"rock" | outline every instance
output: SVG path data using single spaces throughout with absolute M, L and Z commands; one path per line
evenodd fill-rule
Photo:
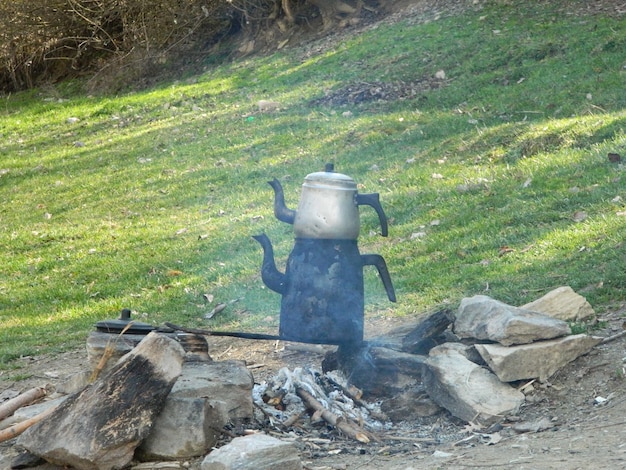
M 137 454 L 142 460 L 175 459 L 205 455 L 215 445 L 224 425 L 229 421 L 239 421 L 252 418 L 252 398 L 253 376 L 241 361 L 224 361 L 222 362 L 185 362 L 181 374 L 168 397 L 164 408 L 156 420 L 152 431 L 138 449 Z
M 422 392 L 413 388 L 404 391 L 393 397 L 381 403 L 381 409 L 390 420 L 395 423 L 411 420 L 421 417 L 426 417 L 434 415 L 441 411 L 441 407 L 435 403 L 429 398 L 424 396 Z
M 51 408 L 59 405 L 65 401 L 69 397 L 65 396 L 61 396 L 56 398 L 20 408 L 12 415 L 16 422 L 24 421 L 24 420 L 32 418 L 46 411 Z
M 91 371 L 84 370 L 73 374 L 63 381 L 58 385 L 56 391 L 61 394 L 68 395 L 73 394 L 79 392 L 83 389 L 89 384 L 92 373 Z
M 527 433 L 525 432 L 535 433 L 543 431 L 554 428 L 557 425 L 548 418 L 544 416 L 540 418 L 533 421 L 527 421 L 513 424 L 510 428 L 519 433 Z
M 443 345 L 434 348 L 425 362 L 426 366 L 424 371 L 423 382 L 429 396 L 439 405 L 447 409 L 453 415 L 467 422 L 477 422 L 483 425 L 488 425 L 502 421 L 508 414 L 516 414 L 519 408 L 524 401 L 524 395 L 507 384 L 502 382 L 491 372 L 468 360 L 464 355 L 452 348 Z M 440 348 L 445 348 L 445 353 L 441 353 Z
M 578 357 L 587 353 L 595 346 L 601 342 L 603 338 L 579 334 L 551 340 L 541 341 L 530 344 L 507 347 L 495 344 L 476 344 L 475 347 L 493 372 L 497 375 L 499 379 L 505 382 L 536 378 L 545 381 L 558 370 Z
M 107 371 L 123 356 L 135 348 L 146 336 L 142 334 L 131 334 L 115 335 L 108 333 L 97 331 L 92 331 L 87 339 L 87 353 L 90 367 L 93 371 L 98 367 L 99 363 L 108 347 L 110 356 L 102 369 L 103 372 Z
M 257 102 L 257 106 L 260 112 L 269 112 L 278 110 L 281 106 L 279 102 L 270 100 L 260 100 Z
M 571 330 L 566 322 L 540 313 L 512 306 L 483 295 L 477 295 L 471 298 L 464 298 L 461 302 L 454 325 L 454 333 L 461 338 L 474 338 L 480 340 L 488 340 L 498 342 L 504 345 L 524 344 L 539 340 L 550 339 L 570 334 Z
M 563 286 L 549 292 L 542 297 L 521 307 L 521 308 L 542 313 L 561 320 L 581 322 L 590 320 L 595 316 L 595 312 L 592 307 L 584 297 L 578 294 L 570 286 Z
M 185 352 L 177 342 L 163 335 L 152 332 L 132 351 L 123 358 L 106 374 L 80 392 L 69 397 L 48 416 L 25 431 L 18 439 L 17 444 L 53 464 L 73 467 L 78 470 L 107 470 L 123 468 L 131 462 L 135 449 L 148 434 L 170 391 L 181 372 Z
M 408 388 L 416 386 L 421 374 L 423 367 L 424 356 L 397 351 L 383 347 L 367 345 L 360 347 L 349 347 L 341 346 L 335 351 L 328 352 L 322 363 L 324 372 L 335 370 L 342 371 L 351 384 L 362 390 L 365 395 L 375 395 L 379 397 L 391 397 Z
M 201 465 L 201 470 L 272 470 L 276 469 L 287 470 L 302 470 L 302 464 L 297 450 L 293 444 L 262 434 L 254 434 L 248 436 L 235 438 L 228 444 L 210 453 L 203 461 Z

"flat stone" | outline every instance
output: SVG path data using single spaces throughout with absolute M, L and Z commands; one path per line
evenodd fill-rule
M 51 408 L 58 406 L 68 398 L 67 396 L 61 396 L 56 398 L 31 405 L 25 406 L 16 410 L 13 416 L 16 420 L 16 422 L 24 421 L 40 414 L 46 411 Z
M 544 314 L 512 306 L 483 295 L 477 295 L 473 297 L 462 299 L 454 325 L 454 333 L 460 338 L 470 338 L 498 342 L 504 345 L 524 344 L 539 340 L 550 339 L 571 334 L 571 329 L 567 323 Z
M 423 382 L 429 396 L 439 405 L 447 409 L 453 415 L 467 422 L 476 422 L 485 425 L 501 422 L 506 415 L 515 414 L 525 399 L 523 394 L 509 385 L 502 382 L 490 371 L 470 361 L 461 353 L 452 348 L 446 348 L 446 354 L 438 353 L 439 346 L 432 350 L 425 362 L 426 366 L 423 377 Z
M 255 434 L 247 436 L 235 438 L 228 444 L 211 452 L 203 461 L 200 470 L 302 470 L 302 464 L 297 450 L 293 444 L 262 434 Z
M 252 418 L 252 398 L 253 376 L 242 361 L 222 361 L 220 362 L 185 362 L 181 374 L 168 397 L 163 410 L 156 419 L 152 431 L 137 450 L 137 454 L 142 460 L 175 459 L 205 455 L 215 445 L 224 425 L 229 421 L 235 422 Z
M 527 379 L 537 378 L 541 381 L 545 381 L 558 370 L 581 355 L 587 354 L 591 349 L 601 342 L 603 338 L 580 334 L 556 339 L 537 342 L 530 344 L 505 347 L 497 344 L 478 344 L 474 346 L 493 372 L 504 382 L 508 382 Z
M 595 312 L 590 304 L 584 297 L 577 293 L 569 286 L 563 286 L 549 292 L 542 297 L 521 307 L 521 308 L 542 313 L 561 320 L 581 322 L 588 321 L 595 317 Z

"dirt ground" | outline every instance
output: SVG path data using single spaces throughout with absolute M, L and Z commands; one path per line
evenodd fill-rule
M 391 429 L 382 433 L 380 442 L 363 444 L 333 434 L 330 444 L 320 445 L 302 443 L 298 445 L 305 468 L 312 470 L 363 470 L 472 469 L 496 468 L 521 470 L 532 469 L 614 469 L 626 467 L 626 336 L 600 345 L 560 370 L 544 384 L 535 383 L 518 415 L 504 422 L 500 429 L 476 429 L 451 416 L 447 411 L 441 410 L 433 417 L 412 419 L 395 423 Z M 216 337 L 210 339 L 210 353 L 214 360 L 238 359 L 246 361 L 257 382 L 270 378 L 282 367 L 310 366 L 321 370 L 322 353 L 294 349 L 290 343 Z M 85 349 L 54 356 L 29 357 L 21 359 L 23 369 L 33 375 L 26 380 L 16 382 L 0 381 L 0 393 L 8 389 L 23 391 L 31 387 L 49 384 L 56 386 L 68 377 L 89 367 Z M 607 337 L 623 331 L 626 303 L 619 309 L 601 318 L 606 327 L 593 334 Z M 368 318 L 365 337 L 393 329 L 398 325 L 392 318 Z M 0 444 L 0 469 L 8 468 L 12 459 L 18 452 L 13 440 Z M 532 430 L 526 432 L 515 432 L 511 426 L 526 422 Z M 201 458 L 188 462 L 190 470 L 198 470 Z M 54 470 L 60 467 L 42 465 L 37 470 Z
M 306 468 L 313 470 L 362 470 L 473 469 L 611 469 L 626 468 L 626 336 L 600 345 L 559 371 L 544 384 L 536 383 L 515 421 L 505 421 L 501 429 L 491 430 L 476 429 L 452 417 L 444 409 L 431 418 L 420 418 L 398 423 L 377 442 L 363 444 L 340 438 L 325 446 L 300 445 L 300 454 Z M 244 360 L 251 368 L 257 382 L 272 376 L 282 367 L 311 366 L 321 369 L 322 354 L 291 349 L 283 343 L 222 338 L 211 338 L 210 353 L 215 360 L 234 359 Z M 58 385 L 68 377 L 89 367 L 85 348 L 58 355 L 21 358 L 19 371 L 30 378 L 16 382 L 8 380 L 0 372 L 0 393 L 10 390 L 21 392 L 33 387 L 47 384 Z M 396 1 L 396 12 L 382 21 L 396 21 L 407 18 L 436 20 L 439 15 L 458 14 L 466 8 L 480 8 L 480 1 L 441 0 L 421 1 Z M 626 11 L 626 1 L 597 0 L 593 2 L 579 1 L 563 2 L 568 14 L 605 14 L 623 16 Z M 625 303 L 599 318 L 605 327 L 593 334 L 608 337 L 624 330 Z M 303 54 L 314 54 L 336 42 L 337 35 L 358 33 L 359 27 L 302 45 Z M 379 334 L 398 326 L 393 319 L 380 317 L 367 319 L 366 332 Z M 18 453 L 13 440 L 0 444 L 0 470 L 8 469 L 12 458 Z M 523 433 L 513 431 L 512 425 L 521 423 L 543 424 Z M 198 469 L 200 460 L 188 462 L 190 469 Z M 41 470 L 59 468 L 46 465 L 37 467 Z

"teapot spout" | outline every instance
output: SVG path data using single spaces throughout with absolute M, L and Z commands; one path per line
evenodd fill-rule
M 282 295 L 285 290 L 285 274 L 279 272 L 275 264 L 273 247 L 269 239 L 266 234 L 260 234 L 252 237 L 260 243 L 263 249 L 264 253 L 261 272 L 263 282 L 265 283 L 268 288 Z
M 274 204 L 274 213 L 277 219 L 290 224 L 293 224 L 296 215 L 296 211 L 288 208 L 286 206 L 284 198 L 284 194 L 282 186 L 278 180 L 275 177 L 273 180 L 268 182 L 274 190 L 275 195 Z

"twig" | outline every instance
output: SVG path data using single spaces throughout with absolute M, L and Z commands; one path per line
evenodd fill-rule
M 624 336 L 626 336 L 626 330 L 611 336 L 607 337 L 602 340 L 601 344 L 604 344 L 615 340 L 620 338 Z
M 336 415 L 327 409 L 308 392 L 299 386 L 296 386 L 296 393 L 302 400 L 307 408 L 313 410 L 321 416 L 326 422 L 340 430 L 344 434 L 362 443 L 369 443 L 372 436 L 368 435 L 369 433 L 361 429 L 355 424 L 343 418 Z
M 58 407 L 53 406 L 45 411 L 31 418 L 27 419 L 1 431 L 0 432 L 0 443 L 14 438 L 18 436 L 31 426 L 35 424 L 43 419 L 49 415 Z
M 620 426 L 626 424 L 626 421 L 617 421 L 619 422 L 605 424 L 599 425 L 592 427 L 586 429 L 591 430 L 593 430 L 600 429 L 608 427 L 616 426 Z
M 89 378 L 89 383 L 93 383 L 100 375 L 115 351 L 115 346 L 122 335 L 132 326 L 134 322 L 130 321 L 114 339 L 108 339 L 104 352 Z
M 342 384 L 338 382 L 331 377 L 327 375 L 324 377 L 333 385 L 339 388 L 345 396 L 346 396 L 359 406 L 367 410 L 371 417 L 380 421 L 387 421 L 388 417 L 384 413 L 380 413 L 370 409 L 365 401 L 357 396 L 349 389 Z
M 10 416 L 19 408 L 30 404 L 46 395 L 47 391 L 45 387 L 35 387 L 7 401 L 0 406 L 0 420 Z
M 430 438 L 409 437 L 405 436 L 394 436 L 384 435 L 382 440 L 388 440 L 401 441 L 421 443 L 434 445 L 439 444 L 439 442 Z

